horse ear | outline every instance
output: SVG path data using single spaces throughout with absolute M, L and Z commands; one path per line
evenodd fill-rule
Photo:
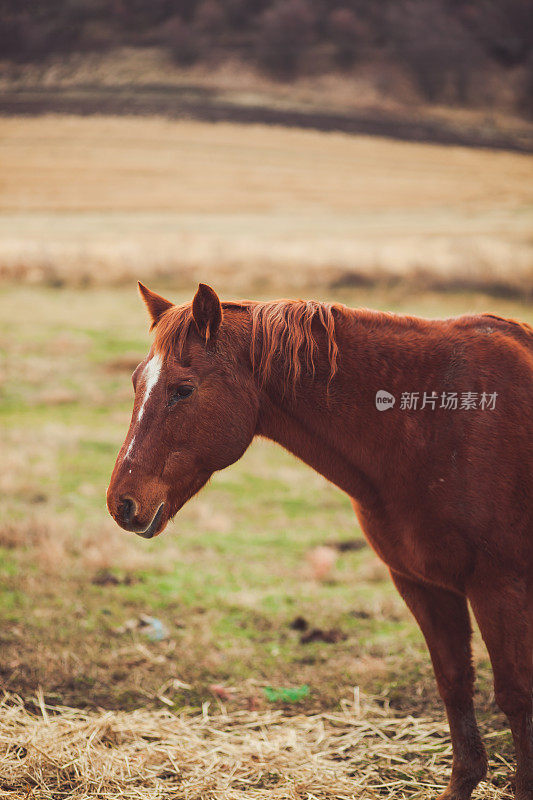
M 151 329 L 156 325 L 163 313 L 173 306 L 173 303 L 172 303 L 156 293 L 150 290 L 139 281 L 138 283 L 139 291 L 151 317 Z
M 192 311 L 194 320 L 199 333 L 206 341 L 215 337 L 222 321 L 222 307 L 219 298 L 213 289 L 207 285 L 200 283 L 196 294 L 192 303 Z

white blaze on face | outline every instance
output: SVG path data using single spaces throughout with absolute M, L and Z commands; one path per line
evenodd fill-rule
M 143 372 L 143 378 L 146 382 L 144 396 L 142 404 L 138 414 L 137 423 L 141 421 L 146 403 L 153 389 L 157 383 L 159 378 L 162 366 L 162 360 L 160 356 L 154 356 L 147 364 Z
M 153 389 L 156 385 L 159 379 L 162 367 L 162 361 L 161 357 L 157 355 L 152 357 L 145 367 L 141 377 L 145 381 L 144 394 L 143 399 L 137 417 L 135 428 L 136 429 L 141 421 L 146 404 Z M 129 458 L 136 437 L 133 435 L 127 450 L 123 459 Z

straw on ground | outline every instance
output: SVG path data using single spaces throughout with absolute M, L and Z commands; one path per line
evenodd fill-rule
M 16 695 L 6 695 L 0 705 L 0 798 L 38 797 L 42 800 L 105 798 L 118 797 L 128 800 L 181 800 L 257 800 L 268 797 L 274 800 L 337 800 L 410 798 L 424 800 L 435 797 L 444 786 L 452 757 L 447 728 L 428 719 L 398 716 L 365 697 L 356 707 L 345 703 L 344 712 L 288 716 L 281 711 L 227 713 L 223 705 L 214 712 L 204 703 L 203 713 L 160 711 L 149 711 L 86 713 L 77 709 L 47 706 L 40 692 L 30 712 Z M 497 756 L 491 763 L 491 781 L 484 782 L 474 796 L 488 800 L 503 800 L 510 797 L 505 780 L 510 765 Z M 501 732 L 489 734 L 493 739 L 507 735 Z

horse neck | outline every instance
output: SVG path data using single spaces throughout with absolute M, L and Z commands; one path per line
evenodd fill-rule
M 383 336 L 379 333 L 378 314 L 371 323 L 372 337 L 368 336 L 368 325 L 359 323 L 355 315 L 336 322 L 336 336 L 339 349 L 338 371 L 328 389 L 328 361 L 326 336 L 317 335 L 318 354 L 316 375 L 305 372 L 293 395 L 285 388 L 281 377 L 283 364 L 278 375 L 274 374 L 260 392 L 260 408 L 257 433 L 278 443 L 301 459 L 364 505 L 371 506 L 377 501 L 379 446 L 384 434 L 366 419 L 365 410 L 375 404 L 375 392 L 379 388 L 394 392 L 399 378 L 398 371 L 391 367 L 392 359 L 384 357 L 388 349 L 386 332 Z

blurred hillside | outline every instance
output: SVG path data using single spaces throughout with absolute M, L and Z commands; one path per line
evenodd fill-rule
M 529 298 L 532 292 L 531 157 L 533 152 L 531 4 L 520 0 L 435 0 L 274 0 L 154 0 L 149 4 L 138 0 L 3 0 L 0 42 L 0 161 L 5 164 L 0 209 L 0 279 L 72 286 L 129 282 L 141 276 L 184 287 L 206 279 L 234 293 L 314 291 L 318 288 L 375 284 L 476 289 Z
M 0 24 L 0 51 L 3 55 L 2 74 L 16 80 L 24 66 L 63 61 L 73 55 L 103 53 L 122 48 L 157 48 L 179 67 L 224 70 L 228 62 L 282 83 L 334 74 L 365 84 L 370 94 L 397 102 L 418 102 L 497 110 L 529 118 L 533 109 L 533 5 L 527 0 L 382 0 L 338 0 L 173 0 L 51 0 L 3 0 Z

